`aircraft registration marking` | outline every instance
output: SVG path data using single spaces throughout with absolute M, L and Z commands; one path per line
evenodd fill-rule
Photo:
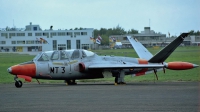
M 50 73 L 54 73 L 58 73 L 58 69 L 60 71 L 61 68 L 61 73 L 65 73 L 65 67 L 50 67 Z M 54 72 L 54 71 L 55 71 L 56 72 Z

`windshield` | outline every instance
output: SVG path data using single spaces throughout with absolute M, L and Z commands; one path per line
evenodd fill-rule
M 95 54 L 93 52 L 85 50 L 83 50 L 87 56 L 93 56 Z
M 33 61 L 37 61 L 37 59 L 41 56 L 42 52 L 38 54 L 33 58 Z
M 53 52 L 54 51 L 48 51 L 46 52 L 42 52 L 35 56 L 33 60 L 36 61 L 36 60 L 39 61 L 49 61 L 50 58 Z

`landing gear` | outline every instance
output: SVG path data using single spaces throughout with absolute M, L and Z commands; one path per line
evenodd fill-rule
M 21 88 L 23 84 L 20 80 L 15 82 L 15 85 L 17 88 Z
M 78 84 L 74 81 L 76 80 L 65 80 L 66 85 L 75 85 Z
M 118 83 L 118 76 L 116 76 L 115 79 L 115 85 L 119 84 Z
M 17 75 L 14 79 L 15 81 L 15 85 L 17 88 L 21 88 L 23 84 L 20 80 L 19 81 Z
M 115 76 L 115 85 L 125 85 L 126 83 L 124 81 L 124 73 L 125 75 L 124 70 L 119 70 L 119 71 Z

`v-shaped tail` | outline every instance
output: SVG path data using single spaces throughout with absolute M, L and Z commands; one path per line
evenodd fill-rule
M 149 62 L 154 63 L 161 63 L 165 61 L 177 47 L 182 43 L 185 38 L 186 37 L 190 34 L 188 33 L 183 33 L 179 36 L 173 41 L 168 45 L 165 47 L 150 59 Z
M 167 46 L 165 47 L 155 55 L 154 56 L 139 42 L 138 42 L 136 38 L 132 38 L 131 36 L 127 36 L 128 39 L 132 45 L 139 57 L 139 58 L 148 60 L 148 62 L 153 63 L 161 63 L 165 61 L 178 46 L 182 43 L 185 38 L 186 37 L 190 34 L 188 33 L 183 33 L 179 36 Z
M 127 36 L 128 39 L 132 45 L 132 46 L 136 52 L 139 57 L 139 58 L 143 59 L 148 60 L 154 56 L 139 42 L 138 41 L 136 38 L 132 38 L 131 36 Z

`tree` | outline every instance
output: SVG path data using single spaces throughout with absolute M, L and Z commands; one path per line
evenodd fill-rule
M 126 31 L 123 29 L 125 28 L 123 28 L 118 25 L 114 28 L 113 27 L 113 32 L 112 30 L 113 35 L 122 35 L 126 34 Z
M 109 37 L 106 35 L 101 35 L 102 39 L 101 41 L 101 45 L 109 45 Z
M 132 29 L 127 32 L 129 34 L 138 34 L 138 30 Z
M 190 35 L 194 35 L 197 36 L 198 35 L 199 36 L 200 35 L 200 31 L 199 30 L 195 32 L 196 31 L 192 30 L 188 33 L 190 33 Z
M 77 26 L 74 30 L 78 30 Z

